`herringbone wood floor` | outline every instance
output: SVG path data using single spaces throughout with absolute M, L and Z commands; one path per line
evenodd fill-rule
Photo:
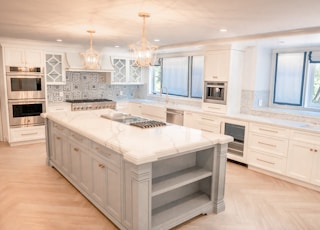
M 47 230 L 76 229 L 112 230 L 118 229 L 57 172 L 45 164 L 45 147 L 44 143 L 21 146 L 9 147 L 0 141 L 0 230 L 12 230 L 29 229 L 34 230 L 43 229 Z M 320 193 L 267 176 L 254 172 L 234 163 L 228 162 L 227 169 L 225 201 L 227 210 L 217 215 L 213 214 L 198 217 L 176 228 L 180 230 L 218 230 L 222 229 L 239 230 L 315 230 L 320 229 Z

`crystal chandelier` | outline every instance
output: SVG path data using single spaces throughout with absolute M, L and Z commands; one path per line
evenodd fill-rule
M 84 52 L 81 53 L 81 54 L 84 58 L 85 64 L 85 68 L 88 69 L 100 69 L 99 62 L 100 56 L 99 52 L 95 51 L 92 47 L 92 34 L 96 32 L 93 30 L 89 30 L 87 31 L 90 35 L 90 48 Z
M 132 54 L 133 61 L 132 65 L 135 66 L 142 66 L 144 67 L 149 66 L 154 64 L 156 59 L 156 52 L 155 52 L 158 48 L 158 46 L 156 46 L 147 41 L 146 37 L 145 28 L 145 23 L 146 17 L 150 17 L 150 13 L 140 12 L 138 15 L 143 18 L 142 36 L 141 40 L 134 44 L 130 44 L 129 47 L 130 51 Z

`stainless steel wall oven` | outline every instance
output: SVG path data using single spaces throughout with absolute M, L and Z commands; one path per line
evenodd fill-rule
M 6 66 L 7 90 L 8 100 L 15 100 L 35 98 L 45 98 L 45 86 L 43 70 L 42 68 L 38 67 L 29 68 L 25 67 L 20 67 Z
M 14 128 L 15 127 L 24 127 L 40 125 L 44 125 L 44 120 L 45 119 L 40 116 L 41 113 L 45 112 L 45 101 L 41 99 L 36 99 L 32 100 L 9 100 L 8 104 L 9 112 L 9 121 L 10 127 Z

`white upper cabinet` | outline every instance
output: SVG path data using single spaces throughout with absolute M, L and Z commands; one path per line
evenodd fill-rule
M 142 68 L 137 66 L 132 66 L 132 60 L 131 60 L 127 58 L 120 57 L 122 58 L 116 58 L 116 57 L 112 59 L 114 71 L 112 74 L 112 84 L 143 84 L 142 72 Z
M 230 50 L 217 50 L 213 51 L 208 51 L 205 56 L 205 81 L 227 81 L 229 80 L 230 70 L 229 72 L 230 66 Z
M 17 47 L 6 47 L 4 48 L 5 52 L 5 65 L 12 66 L 20 66 L 39 67 L 43 67 L 44 65 L 43 51 L 38 49 L 28 49 Z
M 52 85 L 66 84 L 65 71 L 65 54 L 63 53 L 46 52 L 45 57 L 46 62 L 45 67 L 45 72 L 46 80 L 47 84 Z

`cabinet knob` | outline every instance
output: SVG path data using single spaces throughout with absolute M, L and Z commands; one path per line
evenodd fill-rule
M 56 137 L 57 141 L 58 140 L 62 139 L 60 137 Z
M 311 147 L 310 151 L 313 152 L 314 151 Z
M 74 151 L 78 152 L 79 150 L 79 148 L 74 148 Z
M 318 150 L 316 149 L 314 149 L 314 152 L 318 152 Z
M 97 165 L 101 168 L 105 168 L 105 165 L 101 164 Z

